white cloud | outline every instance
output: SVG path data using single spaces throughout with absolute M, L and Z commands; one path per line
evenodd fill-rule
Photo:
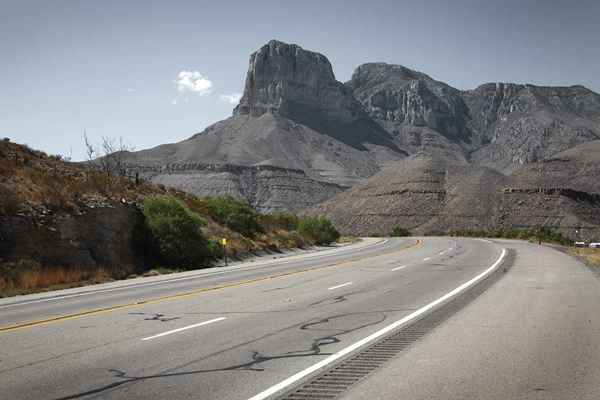
M 232 94 L 228 94 L 230 95 L 224 94 L 220 95 L 220 99 L 233 105 L 237 105 L 241 99 L 243 94 L 239 93 L 234 93 Z
M 211 93 L 212 89 L 212 82 L 201 74 L 199 71 L 189 71 L 183 70 L 179 72 L 175 81 L 178 91 L 183 93 L 187 92 L 191 92 L 196 93 L 201 96 L 206 95 Z
M 127 88 L 127 92 L 131 93 L 136 91 L 135 90 L 134 88 L 133 88 Z

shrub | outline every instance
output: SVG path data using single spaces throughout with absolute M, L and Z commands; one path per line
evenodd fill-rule
M 398 225 L 397 225 L 393 227 L 392 231 L 391 236 L 398 237 L 411 236 L 411 232 L 409 230 Z
M 145 198 L 143 205 L 143 213 L 145 217 L 145 223 L 158 254 L 163 263 L 179 267 L 189 268 L 194 266 L 211 256 L 207 241 L 202 235 L 200 227 L 205 223 L 203 219 L 195 213 L 191 211 L 176 199 L 170 196 L 157 196 Z
M 264 229 L 259 222 L 259 214 L 249 206 L 228 196 L 221 197 L 212 197 L 206 198 L 206 205 L 208 213 L 214 220 L 247 237 L 255 238 L 258 233 L 264 233 Z
M 323 245 L 329 244 L 336 241 L 340 236 L 339 232 L 338 232 L 329 220 L 323 217 L 313 216 L 315 217 L 310 216 L 304 217 L 299 220 L 298 229 L 300 234 L 316 244 Z
M 261 215 L 259 219 L 260 223 L 265 230 L 282 230 L 293 231 L 298 229 L 299 217 L 291 213 L 283 212 L 276 212 L 278 213 L 267 214 Z

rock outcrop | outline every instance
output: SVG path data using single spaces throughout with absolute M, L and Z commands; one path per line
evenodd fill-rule
M 491 83 L 482 85 L 474 90 L 460 91 L 419 72 L 401 66 L 382 63 L 370 63 L 358 67 L 347 85 L 372 117 L 393 136 L 399 147 L 412 154 L 420 151 L 468 160 L 474 164 L 483 165 L 508 173 L 525 164 L 542 160 L 579 144 L 600 138 L 600 95 L 581 86 L 561 87 L 548 87 L 502 83 Z
M 359 66 L 354 72 L 351 80 L 346 85 L 352 90 L 354 95 L 363 105 L 370 116 L 392 135 L 399 146 L 411 154 L 421 151 L 438 152 L 464 160 L 464 155 L 477 146 L 477 143 L 472 143 L 472 134 L 467 125 L 469 118 L 469 111 L 462 98 L 461 92 L 424 74 L 402 66 L 383 63 L 370 63 Z
M 483 85 L 472 91 L 464 91 L 464 98 L 469 107 L 471 117 L 470 126 L 473 132 L 477 132 L 485 146 L 478 149 L 472 154 L 472 161 L 477 164 L 485 165 L 506 172 L 511 172 L 522 165 L 546 159 L 559 152 L 589 141 L 600 139 L 600 95 L 581 86 L 561 87 L 549 87 L 498 83 Z
M 135 233 L 144 220 L 138 208 L 120 204 L 91 208 L 77 214 L 65 211 L 37 216 L 27 215 L 0 216 L 0 258 L 6 260 L 33 259 L 45 266 L 54 266 L 80 268 L 116 268 L 122 270 L 124 274 L 133 273 L 143 257 L 140 246 L 136 241 Z

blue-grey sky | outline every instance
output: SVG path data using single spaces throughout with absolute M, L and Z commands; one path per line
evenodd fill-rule
M 566 85 L 581 84 L 600 93 L 600 1 L 596 0 L 451 0 L 369 0 L 174 1 L 80 0 L 0 0 L 0 135 L 54 154 L 72 154 L 74 159 L 83 159 L 82 133 L 84 129 L 95 142 L 102 136 L 121 137 L 138 149 L 181 140 L 230 115 L 237 94 L 242 92 L 249 54 L 274 37 L 326 55 L 332 63 L 338 80 L 347 81 L 355 67 L 365 62 L 383 61 L 400 64 L 419 70 L 460 89 L 469 89 L 489 81 L 526 82 L 543 85 Z

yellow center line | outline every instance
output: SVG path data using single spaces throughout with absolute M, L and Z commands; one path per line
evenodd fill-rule
M 362 256 L 339 262 L 322 266 L 273 274 L 262 277 L 242 281 L 226 283 L 219 285 L 194 290 L 130 303 L 83 311 L 71 314 L 52 317 L 40 320 L 27 321 L 5 326 L 0 326 L 0 332 L 6 332 L 13 331 L 30 327 L 38 326 L 95 315 L 109 313 L 114 311 L 132 308 L 167 301 L 193 296 L 208 292 L 229 288 L 248 285 L 267 280 L 299 274 L 334 267 L 345 266 L 366 258 L 366 256 Z M 381 253 L 376 256 L 404 251 L 421 244 L 422 240 L 416 240 L 415 243 L 397 250 Z

